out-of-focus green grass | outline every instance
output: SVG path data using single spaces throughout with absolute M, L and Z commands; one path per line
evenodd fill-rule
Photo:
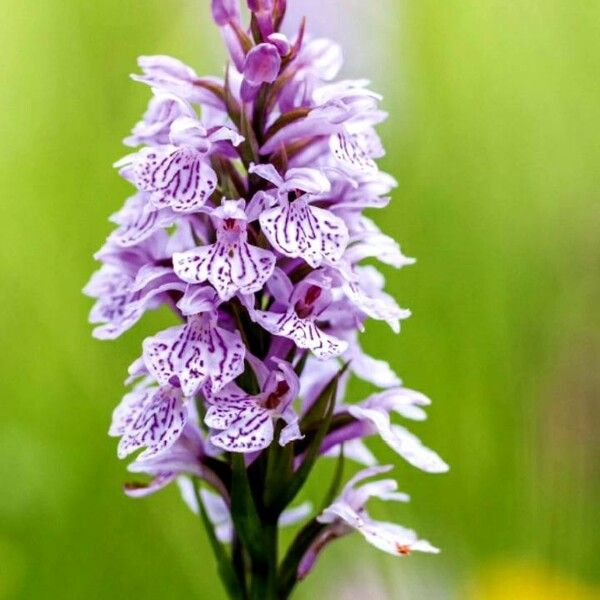
M 375 217 L 420 262 L 400 273 L 389 273 L 389 289 L 415 313 L 398 339 L 379 325 L 369 326 L 364 345 L 391 361 L 409 384 L 434 398 L 430 421 L 414 428 L 453 465 L 449 476 L 419 474 L 398 461 L 397 475 L 414 502 L 393 515 L 443 547 L 443 555 L 398 561 L 371 551 L 358 540 L 346 540 L 332 548 L 299 598 L 318 592 L 337 598 L 331 584 L 347 570 L 370 567 L 396 598 L 460 598 L 482 569 L 496 561 L 536 562 L 580 580 L 594 582 L 598 542 L 592 509 L 595 498 L 593 423 L 599 378 L 598 279 L 600 72 L 600 4 L 575 0 L 448 2 L 419 0 L 393 6 L 399 35 L 389 39 L 389 64 L 375 67 L 372 78 L 385 93 L 391 119 L 382 132 L 389 153 L 383 164 L 401 181 L 390 208 Z M 91 303 L 79 294 L 94 266 L 91 256 L 110 229 L 105 217 L 118 208 L 130 190 L 109 168 L 124 153 L 119 141 L 144 108 L 149 92 L 126 79 L 140 53 L 169 53 L 188 61 L 202 73 L 218 69 L 217 36 L 207 22 L 207 3 L 192 0 L 2 1 L 0 148 L 2 310 L 0 319 L 3 395 L 0 434 L 0 598 L 222 598 L 202 530 L 171 489 L 143 502 L 123 498 L 119 483 L 127 476 L 106 433 L 111 410 L 120 397 L 125 366 L 137 355 L 141 338 L 164 323 L 164 315 L 153 315 L 118 342 L 104 344 L 91 339 L 86 317 Z

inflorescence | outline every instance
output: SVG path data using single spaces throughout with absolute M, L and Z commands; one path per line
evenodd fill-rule
M 402 556 L 414 551 L 438 551 L 410 530 L 370 518 L 365 507 L 370 498 L 406 501 L 393 479 L 362 480 L 382 475 L 392 467 L 379 465 L 364 441 L 375 434 L 409 463 L 427 472 L 446 472 L 447 465 L 391 416 L 421 421 L 428 398 L 404 387 L 388 364 L 365 354 L 357 337 L 368 317 L 386 322 L 396 333 L 409 313 L 383 291 L 384 278 L 368 258 L 399 268 L 414 262 L 364 214 L 364 209 L 385 207 L 396 181 L 374 162 L 385 153 L 374 127 L 388 116 L 378 108 L 380 98 L 364 80 L 336 80 L 343 58 L 335 42 L 305 36 L 304 22 L 292 40 L 279 31 L 285 14 L 285 0 L 247 0 L 252 23 L 245 29 L 237 0 L 212 0 L 212 13 L 231 57 L 224 78 L 199 77 L 189 66 L 167 56 L 145 56 L 138 59 L 142 74 L 132 76 L 153 90 L 148 109 L 124 143 L 137 149 L 117 163 L 120 173 L 137 191 L 111 219 L 117 226 L 96 256 L 102 265 L 84 290 L 97 300 L 90 317 L 97 339 L 116 339 L 151 309 L 167 305 L 179 323 L 144 340 L 142 356 L 131 365 L 127 382 L 132 387 L 114 412 L 109 434 L 119 438 L 118 457 L 123 458 L 141 450 L 128 470 L 150 476 L 148 483 L 126 485 L 126 494 L 143 497 L 177 480 L 189 505 L 204 517 L 231 598 L 284 598 L 311 569 L 319 552 L 331 541 L 355 530 L 380 550 Z M 315 512 L 307 503 L 289 509 L 319 457 L 334 457 L 338 464 L 325 506 Z M 306 522 L 281 562 L 277 556 L 277 528 L 301 520 Z M 347 383 L 353 375 L 381 390 L 358 403 L 345 402 Z M 344 456 L 366 467 L 338 492 Z

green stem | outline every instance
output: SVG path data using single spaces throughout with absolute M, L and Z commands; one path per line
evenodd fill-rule
M 238 575 L 233 568 L 228 555 L 223 546 L 217 538 L 212 524 L 206 512 L 200 492 L 200 481 L 195 478 L 192 480 L 194 492 L 198 507 L 199 515 L 204 526 L 218 565 L 218 571 L 222 582 L 229 596 L 233 600 L 246 600 L 246 595 L 243 582 L 238 579 Z
M 250 600 L 278 600 L 278 584 L 277 573 L 278 551 L 278 528 L 277 523 L 263 523 L 263 541 L 266 552 L 266 561 L 257 561 L 253 563 L 252 568 L 250 596 Z

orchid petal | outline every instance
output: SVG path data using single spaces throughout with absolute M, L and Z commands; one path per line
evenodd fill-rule
M 254 316 L 258 323 L 270 333 L 291 339 L 301 348 L 310 349 L 318 358 L 325 360 L 338 356 L 346 350 L 347 342 L 338 339 L 321 331 L 311 319 L 300 319 L 292 309 L 286 313 L 280 314 L 264 311 L 255 311 Z
M 170 207 L 177 212 L 189 212 L 197 210 L 203 206 L 216 187 L 217 181 L 217 175 L 205 160 L 204 155 L 190 147 L 163 146 L 155 148 L 145 148 L 139 153 L 134 166 L 134 176 L 135 182 L 139 189 L 143 191 L 151 192 L 151 201 L 158 208 Z
M 343 290 L 350 301 L 358 308 L 370 317 L 379 320 L 385 321 L 392 329 L 397 334 L 400 330 L 400 320 L 410 317 L 412 311 L 400 308 L 394 299 L 389 295 L 384 292 L 378 290 L 374 290 L 369 293 L 366 292 L 358 281 L 346 281 L 343 285 Z
M 276 46 L 269 43 L 260 43 L 251 49 L 247 55 L 245 60 L 243 73 L 246 80 L 252 85 L 259 85 L 263 83 L 272 83 L 277 78 L 281 65 L 281 57 Z
M 188 252 L 174 254 L 173 259 L 174 269 L 177 275 L 183 280 L 190 283 L 201 283 L 208 280 L 214 287 L 222 300 L 228 300 L 238 292 L 249 294 L 259 291 L 270 277 L 275 266 L 275 256 L 267 250 L 250 245 L 238 239 L 231 243 L 220 241 L 210 246 L 200 247 Z
M 140 448 L 147 447 L 140 456 L 145 458 L 153 456 L 171 446 L 179 438 L 187 420 L 187 411 L 182 401 L 181 393 L 177 389 L 169 387 L 154 388 L 153 393 L 144 395 L 143 403 L 132 406 L 132 413 L 118 445 L 118 458 L 123 458 Z
M 368 175 L 377 171 L 377 165 L 369 155 L 357 136 L 342 132 L 330 136 L 330 147 L 334 157 L 336 158 L 340 166 L 352 174 L 364 174 Z
M 282 177 L 272 164 L 255 164 L 251 165 L 249 169 L 249 173 L 257 175 L 266 180 L 270 182 L 274 185 L 279 188 L 284 184 L 284 180 Z
M 176 119 L 182 116 L 195 117 L 195 113 L 189 103 L 173 94 L 158 92 L 152 97 L 142 120 L 136 124 L 132 131 L 132 135 L 124 140 L 125 145 L 136 146 L 143 144 L 154 146 L 168 144 L 171 125 Z
M 185 395 L 190 396 L 196 393 L 205 382 L 209 382 L 212 390 L 216 392 L 243 372 L 245 348 L 238 332 L 232 333 L 215 325 L 208 319 L 203 316 L 191 318 L 186 325 L 174 327 L 160 333 L 144 341 L 144 358 L 147 368 L 162 385 L 178 380 Z
M 123 208 L 111 217 L 112 221 L 120 226 L 112 233 L 109 239 L 120 246 L 125 247 L 135 246 L 149 237 L 156 232 L 172 225 L 175 220 L 176 216 L 169 208 L 158 209 L 150 203 L 150 193 L 141 192 L 128 199 Z
M 127 483 L 124 486 L 124 492 L 128 497 L 137 498 L 145 497 L 154 493 L 165 487 L 177 478 L 177 472 L 165 472 L 157 475 L 147 484 Z
M 253 409 L 241 411 L 233 422 L 231 422 L 227 429 L 215 435 L 211 436 L 211 442 L 216 446 L 230 452 L 252 452 L 261 450 L 269 446 L 273 438 L 274 429 L 272 419 L 269 411 Z
M 302 197 L 291 203 L 284 200 L 281 205 L 266 211 L 260 217 L 261 226 L 270 243 L 280 252 L 286 256 L 293 257 L 301 257 L 312 266 L 316 268 L 325 260 L 335 264 L 340 259 L 345 249 L 348 239 L 347 228 L 342 220 L 329 211 L 310 206 Z
M 331 191 L 331 183 L 320 170 L 309 168 L 292 168 L 287 171 L 285 178 L 285 189 L 288 191 L 300 190 L 312 194 L 322 194 Z
M 449 467 L 434 451 L 424 446 L 417 437 L 404 428 L 398 425 L 392 425 L 388 414 L 382 410 L 366 408 L 354 405 L 347 408 L 348 412 L 357 419 L 368 421 L 374 426 L 385 443 L 412 465 L 424 471 L 434 473 L 446 472 Z

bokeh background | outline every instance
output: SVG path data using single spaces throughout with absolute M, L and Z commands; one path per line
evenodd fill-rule
M 377 552 L 357 538 L 347 538 L 331 548 L 296 598 L 367 599 L 599 599 L 597 407 L 600 378 L 599 280 L 600 174 L 600 3 L 582 0 L 420 0 L 361 2 L 350 0 L 290 1 L 295 13 L 306 6 L 316 30 L 339 38 L 347 47 L 347 76 L 368 76 L 385 95 L 390 118 L 381 131 L 389 152 L 383 164 L 401 181 L 390 208 L 374 216 L 419 264 L 389 275 L 389 288 L 414 314 L 398 337 L 371 323 L 364 345 L 390 361 L 408 384 L 434 398 L 429 421 L 414 428 L 453 465 L 449 475 L 430 476 L 415 471 L 378 447 L 381 459 L 395 461 L 402 489 L 412 494 L 412 505 L 381 513 L 417 529 L 444 550 L 441 555 L 397 560 Z M 106 433 L 112 408 L 121 397 L 124 369 L 137 354 L 141 339 L 166 321 L 163 313 L 148 315 L 140 326 L 113 344 L 93 341 L 86 320 L 91 303 L 79 293 L 95 266 L 91 257 L 111 228 L 106 220 L 130 191 L 110 167 L 125 151 L 119 143 L 146 105 L 148 90 L 128 80 L 138 54 L 167 53 L 191 63 L 199 73 L 219 72 L 224 55 L 208 17 L 208 0 L 0 0 L 0 135 L 0 271 L 1 275 L 0 368 L 3 395 L 0 422 L 0 599 L 223 598 L 202 529 L 171 488 L 145 501 L 126 499 L 119 488 L 127 473 Z M 317 496 L 319 483 L 313 481 L 309 495 Z

